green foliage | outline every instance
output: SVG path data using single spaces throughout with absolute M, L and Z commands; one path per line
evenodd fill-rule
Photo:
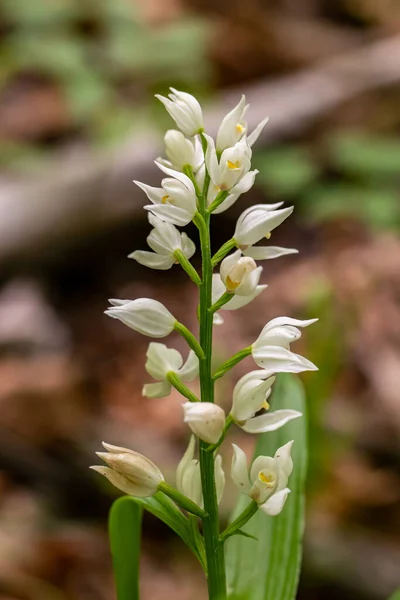
M 393 595 L 391 596 L 389 600 L 400 600 L 400 587 L 399 589 L 395 591 Z
M 332 164 L 345 174 L 354 175 L 362 179 L 381 179 L 386 181 L 388 177 L 394 178 L 399 180 L 400 176 L 400 139 L 368 134 L 365 132 L 342 132 L 335 135 L 330 141 L 330 153 Z
M 322 184 L 313 188 L 308 194 L 307 205 L 309 217 L 317 222 L 324 222 L 341 218 L 350 218 L 360 220 L 374 230 L 400 228 L 400 199 L 397 190 L 382 186 L 368 187 L 364 185 L 351 183 L 340 182 L 328 185 Z
M 255 455 L 266 455 L 273 456 L 277 448 L 294 439 L 293 452 L 294 469 L 289 481 L 289 486 L 292 491 L 281 514 L 275 517 L 269 517 L 259 510 L 244 528 L 244 532 L 257 538 L 258 541 L 241 536 L 235 536 L 227 541 L 226 555 L 228 586 L 230 593 L 230 600 L 295 600 L 301 561 L 301 546 L 304 524 L 304 490 L 307 458 L 306 419 L 303 417 L 292 421 L 277 431 L 261 435 L 257 445 Z M 302 385 L 299 381 L 291 376 L 279 376 L 271 403 L 274 409 L 289 408 L 305 412 L 305 400 Z M 243 510 L 249 500 L 242 496 L 235 511 L 235 517 Z
M 154 117 L 146 106 L 149 94 L 162 89 L 166 82 L 200 87 L 206 78 L 208 70 L 205 52 L 210 24 L 203 20 L 186 17 L 171 23 L 155 27 L 145 23 L 136 4 L 125 0 L 87 0 L 80 2 L 73 0 L 36 0 L 30 3 L 23 0 L 3 0 L 0 11 L 5 30 L 0 42 L 0 58 L 2 62 L 1 82 L 3 89 L 17 87 L 20 79 L 37 82 L 44 80 L 61 92 L 60 101 L 71 130 L 81 129 L 81 135 L 93 143 L 109 144 L 121 139 L 136 126 L 144 128 L 154 126 Z
M 256 154 L 254 163 L 260 171 L 256 181 L 265 188 L 269 201 L 280 200 L 297 200 L 305 216 L 317 223 L 346 218 L 358 220 L 373 230 L 391 229 L 400 230 L 400 199 L 399 194 L 400 172 L 400 138 L 391 137 L 363 132 L 339 131 L 310 149 L 294 144 L 279 146 Z
M 132 502 L 130 497 L 126 496 L 115 501 L 111 509 L 109 519 L 109 535 L 115 580 L 116 584 L 118 600 L 139 600 L 139 573 L 140 553 L 141 525 L 143 508 L 137 502 Z
M 284 196 L 291 196 L 303 191 L 307 186 L 315 180 L 318 175 L 318 168 L 309 152 L 301 146 L 277 146 L 272 149 L 263 151 L 256 154 L 254 162 L 254 167 L 260 171 L 257 178 L 257 182 L 262 184 L 277 197 Z
M 186 517 L 171 499 L 161 492 L 159 492 L 153 496 L 148 498 L 136 498 L 128 496 L 121 498 L 114 503 L 111 514 L 116 513 L 118 516 L 119 506 L 126 506 L 122 501 L 132 503 L 141 508 L 147 511 L 158 518 L 173 530 L 185 543 L 192 551 L 198 559 L 204 570 L 206 570 L 206 565 L 204 551 L 203 538 L 194 526 L 193 519 Z M 122 514 L 121 520 L 122 520 L 124 512 Z M 120 510 L 126 510 L 125 508 Z

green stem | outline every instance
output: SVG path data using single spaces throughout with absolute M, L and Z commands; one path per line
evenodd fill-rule
M 215 381 L 224 375 L 228 371 L 232 368 L 242 360 L 251 354 L 252 350 L 252 346 L 248 346 L 250 347 L 245 348 L 234 355 L 229 359 L 217 370 L 213 376 L 213 380 Z
M 219 439 L 215 444 L 208 446 L 207 451 L 211 453 L 218 449 L 224 440 L 227 432 L 230 427 L 234 422 L 233 417 L 229 414 L 226 420 L 224 428 L 222 433 Z
M 176 390 L 178 391 L 191 402 L 198 402 L 199 400 L 195 394 L 184 384 L 175 372 L 171 371 L 167 373 L 167 379 Z
M 216 252 L 212 258 L 212 264 L 214 268 L 226 255 L 227 255 L 229 251 L 236 247 L 236 243 L 233 238 L 223 244 L 220 249 Z
M 190 278 L 197 286 L 201 285 L 201 280 L 197 272 L 181 250 L 177 249 L 174 253 L 174 255 Z
M 213 202 L 211 204 L 208 209 L 208 212 L 211 213 L 222 204 L 227 197 L 228 197 L 229 193 L 228 191 L 220 191 Z
M 258 504 L 253 500 L 246 508 L 225 530 L 220 537 L 220 541 L 223 542 L 229 537 L 233 535 L 251 519 L 258 510 Z
M 205 516 L 205 512 L 195 503 L 186 496 L 182 494 L 176 489 L 171 486 L 164 481 L 159 484 L 158 491 L 162 492 L 177 503 L 180 507 L 192 514 L 203 519 Z
M 200 465 L 204 507 L 207 516 L 203 517 L 203 529 L 207 562 L 209 600 L 226 600 L 226 584 L 224 550 L 223 544 L 219 544 L 219 523 L 218 506 L 215 481 L 214 456 L 207 451 L 209 444 L 200 440 Z M 196 217 L 196 223 L 199 229 L 202 255 L 203 274 L 200 289 L 199 319 L 200 323 L 200 344 L 206 357 L 200 362 L 200 374 L 201 402 L 214 402 L 214 384 L 211 371 L 212 349 L 213 316 L 209 309 L 212 303 L 212 272 L 210 238 L 210 216 L 206 209 L 206 189 L 204 189 L 200 210 L 201 214 Z
M 183 168 L 183 173 L 187 175 L 191 180 L 194 186 L 197 197 L 200 198 L 201 195 L 201 191 L 198 185 L 198 183 L 193 172 L 192 166 L 190 165 L 185 165 Z
M 209 308 L 209 311 L 213 314 L 232 299 L 234 295 L 234 294 L 227 291 Z
M 197 340 L 188 328 L 178 321 L 175 322 L 174 328 L 177 332 L 181 334 L 186 340 L 190 348 L 196 353 L 197 357 L 201 360 L 205 358 L 205 356 L 201 346 Z

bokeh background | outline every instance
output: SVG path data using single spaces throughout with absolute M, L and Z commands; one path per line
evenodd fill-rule
M 230 211 L 215 218 L 213 240 L 215 249 L 231 235 L 237 215 L 250 203 L 283 201 L 295 204 L 295 215 L 274 232 L 273 243 L 300 249 L 300 254 L 265 263 L 263 278 L 270 288 L 249 307 L 227 315 L 225 325 L 216 331 L 216 362 L 251 342 L 268 319 L 283 314 L 303 318 L 319 316 L 320 322 L 307 330 L 297 349 L 318 364 L 321 370 L 303 378 L 308 398 L 310 429 L 307 530 L 299 599 L 385 600 L 400 583 L 400 3 L 396 0 L 52 0 L 0 0 L 0 554 L 0 597 L 5 600 L 110 600 L 115 598 L 106 528 L 107 511 L 117 492 L 88 468 L 102 440 L 135 448 L 157 462 L 171 482 L 188 439 L 177 393 L 164 400 L 142 399 L 141 386 L 148 380 L 144 368 L 147 340 L 103 314 L 108 297 L 153 297 L 163 301 L 180 320 L 195 328 L 196 293 L 179 268 L 156 273 L 126 259 L 127 253 L 144 246 L 149 227 L 142 207 L 145 199 L 133 179 L 155 184 L 161 179 L 152 160 L 162 153 L 162 132 L 173 124 L 152 94 L 166 92 L 169 85 L 192 92 L 204 102 L 207 126 L 214 133 L 220 118 L 245 92 L 252 105 L 249 117 L 252 126 L 268 113 L 272 119 L 255 149 L 254 164 L 260 171 L 255 188 Z M 203 600 L 207 595 L 201 571 L 181 543 L 166 527 L 147 515 L 143 526 L 142 599 Z M 252 366 L 244 361 L 218 388 L 218 401 L 228 407 L 233 382 Z M 228 486 L 221 509 L 226 520 L 236 495 Z M 250 452 L 252 440 L 233 433 Z M 183 341 L 172 336 L 168 342 L 183 350 Z

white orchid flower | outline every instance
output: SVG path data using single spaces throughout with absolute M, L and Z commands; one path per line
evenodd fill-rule
M 201 507 L 203 507 L 203 498 L 201 480 L 200 465 L 198 460 L 194 458 L 195 450 L 195 437 L 191 436 L 189 444 L 177 468 L 176 475 L 176 486 L 179 491 Z M 219 503 L 223 494 L 225 483 L 225 475 L 222 466 L 222 456 L 217 454 L 214 461 L 217 502 Z
M 305 327 L 312 324 L 319 319 L 300 320 L 287 317 L 278 317 L 268 322 L 261 332 L 257 339 L 252 345 L 252 355 L 254 360 L 258 366 L 267 369 L 271 374 L 281 372 L 287 372 L 298 373 L 309 370 L 318 370 L 316 366 L 310 361 L 301 356 L 290 351 L 290 344 L 301 337 L 301 332 L 297 327 Z
M 168 223 L 149 213 L 149 221 L 154 227 L 147 238 L 147 242 L 153 252 L 137 250 L 127 256 L 133 259 L 143 265 L 153 269 L 164 270 L 169 269 L 178 262 L 175 255 L 176 250 L 180 250 L 188 260 L 196 252 L 196 247 L 193 241 L 189 238 L 185 232 L 179 232 L 174 225 Z
M 277 210 L 283 203 L 277 203 L 272 205 L 264 204 L 255 205 L 245 210 L 238 218 L 233 238 L 237 246 L 244 249 L 256 243 L 265 237 L 268 239 L 272 230 L 282 223 L 293 211 L 293 207 Z
M 227 148 L 232 146 L 239 141 L 242 137 L 246 135 L 248 127 L 247 123 L 244 119 L 245 114 L 249 106 L 246 102 L 246 97 L 242 95 L 241 99 L 235 108 L 226 115 L 222 121 L 217 134 L 216 141 L 216 148 L 218 152 L 221 152 Z M 264 127 L 269 122 L 269 117 L 267 117 L 262 121 L 260 122 L 252 133 L 247 137 L 247 141 L 250 147 L 256 142 Z
M 204 134 L 207 141 L 207 148 L 205 158 L 206 167 L 211 179 L 212 183 L 218 191 L 231 191 L 250 170 L 252 153 L 245 137 L 243 138 L 233 146 L 223 151 L 219 160 L 218 158 L 213 139 L 209 136 Z
M 248 256 L 256 260 L 265 260 L 274 259 L 283 256 L 293 254 L 297 254 L 299 250 L 295 249 L 287 248 L 275 246 L 250 246 L 242 251 L 243 256 Z
M 95 453 L 109 466 L 91 466 L 90 468 L 98 472 L 107 478 L 115 487 L 128 494 L 137 497 L 148 497 L 157 492 L 159 485 L 165 480 L 160 470 L 151 460 L 140 454 L 132 450 L 125 448 L 111 445 L 103 442 L 103 445 L 107 452 L 99 452 Z
M 183 404 L 184 414 L 184 422 L 188 424 L 193 433 L 203 440 L 211 444 L 215 443 L 219 440 L 225 425 L 225 413 L 223 409 L 214 403 L 206 402 L 187 402 Z
M 168 98 L 158 94 L 155 95 L 164 105 L 166 109 L 175 122 L 179 129 L 186 135 L 191 137 L 204 130 L 202 110 L 200 105 L 196 98 L 190 94 L 185 92 L 179 91 L 173 88 L 170 88 L 171 92 Z
M 227 292 L 233 293 L 240 296 L 250 296 L 256 292 L 263 267 L 258 267 L 253 259 L 249 257 L 242 257 L 240 250 L 237 250 L 222 261 L 220 267 L 220 273 L 221 279 L 225 286 Z
M 151 342 L 146 353 L 147 359 L 145 367 L 147 372 L 160 383 L 149 384 L 145 384 L 142 391 L 143 396 L 154 398 L 161 398 L 169 395 L 171 391 L 171 384 L 168 379 L 168 373 L 175 373 L 183 382 L 191 382 L 198 376 L 199 366 L 199 361 L 195 353 L 191 349 L 185 364 L 181 354 L 176 350 L 168 347 L 161 343 Z
M 232 460 L 231 475 L 232 479 L 241 492 L 247 495 L 254 500 L 262 511 L 271 516 L 277 516 L 282 510 L 290 491 L 287 486 L 289 477 L 293 468 L 293 463 L 291 457 L 291 449 L 294 441 L 290 441 L 276 451 L 274 458 L 265 456 L 260 456 L 255 459 L 250 470 L 250 478 L 249 478 L 246 455 L 237 445 L 233 444 L 233 448 L 234 452 Z
M 237 310 L 248 304 L 256 297 L 262 293 L 268 286 L 266 284 L 262 285 L 257 285 L 250 295 L 237 295 L 235 294 L 231 300 L 222 306 L 220 310 Z M 220 273 L 214 273 L 212 280 L 212 304 L 216 303 L 219 298 L 226 292 L 226 287 L 221 278 Z M 217 324 L 222 324 L 221 317 L 217 318 Z M 214 313 L 214 316 L 219 313 Z
M 182 172 L 185 166 L 189 166 L 195 174 L 200 168 L 204 163 L 204 157 L 201 145 L 197 135 L 194 139 L 190 139 L 184 136 L 182 132 L 175 130 L 168 130 L 164 136 L 164 140 L 166 147 L 166 159 L 159 158 L 157 161 L 167 167 Z
M 164 305 L 158 301 L 146 298 L 142 298 L 134 300 L 128 300 L 110 299 L 109 301 L 112 306 L 104 312 L 109 316 L 119 320 L 129 327 L 142 334 L 150 337 L 159 338 L 167 336 L 172 332 L 177 321 Z
M 156 216 L 167 222 L 180 226 L 187 225 L 193 218 L 197 210 L 196 195 L 194 186 L 191 180 L 184 174 L 169 168 L 161 163 L 156 162 L 157 166 L 170 177 L 163 179 L 161 183 L 162 188 L 153 187 L 138 181 L 134 181 L 146 194 L 152 204 L 144 206 L 145 209 L 151 212 Z
M 284 409 L 255 416 L 262 409 L 269 410 L 269 405 L 267 401 L 271 393 L 275 377 L 270 377 L 268 371 L 262 370 L 256 370 L 245 375 L 236 383 L 233 393 L 233 399 L 232 408 L 230 413 L 235 423 L 248 433 L 262 433 L 276 430 L 284 425 L 291 420 L 302 416 L 301 412 L 288 409 Z

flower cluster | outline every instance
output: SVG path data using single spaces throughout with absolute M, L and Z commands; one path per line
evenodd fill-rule
M 184 397 L 183 410 L 184 419 L 193 434 L 176 473 L 176 493 L 210 512 L 212 508 L 203 492 L 206 453 L 212 456 L 213 482 L 217 503 L 222 496 L 225 480 L 221 455 L 216 452 L 223 441 L 228 428 L 234 423 L 246 432 L 255 434 L 273 431 L 301 416 L 300 412 L 288 409 L 271 411 L 268 401 L 277 373 L 302 373 L 316 368 L 313 363 L 292 351 L 291 344 L 301 337 L 301 329 L 317 321 L 280 317 L 270 320 L 250 346 L 227 361 L 213 375 L 210 371 L 211 351 L 209 344 L 213 324 L 224 323 L 220 311 L 241 309 L 268 287 L 260 283 L 263 267 L 256 262 L 296 253 L 296 249 L 257 244 L 270 239 L 272 231 L 291 215 L 293 207 L 282 207 L 282 203 L 256 205 L 244 210 L 238 219 L 232 237 L 211 257 L 209 249 L 209 223 L 211 215 L 225 211 L 253 186 L 258 171 L 251 169 L 252 147 L 269 119 L 265 119 L 249 134 L 244 116 L 248 108 L 244 95 L 238 104 L 222 121 L 215 140 L 205 133 L 201 106 L 192 95 L 171 88 L 169 97 L 157 96 L 175 122 L 179 130 L 170 130 L 165 134 L 166 158 L 158 158 L 155 163 L 164 175 L 159 188 L 135 181 L 150 201 L 145 206 L 151 228 L 147 241 L 151 251 L 137 250 L 128 256 L 151 269 L 167 270 L 179 263 L 200 290 L 200 337 L 199 341 L 162 303 L 152 299 L 112 300 L 105 313 L 138 332 L 152 338 L 163 338 L 175 331 L 185 338 L 190 346 L 186 361 L 177 350 L 158 342 L 149 343 L 145 369 L 156 382 L 144 384 L 143 395 L 150 398 L 166 397 L 174 386 Z M 266 513 L 273 516 L 281 512 L 289 492 L 288 481 L 293 466 L 290 454 L 292 441 L 277 450 L 274 458 L 261 456 L 255 459 L 249 473 L 245 453 L 234 444 L 231 474 L 234 484 Z M 131 495 L 145 497 L 169 489 L 159 469 L 148 459 L 130 450 L 105 444 L 106 453 L 98 453 L 108 467 L 92 467 L 105 476 L 118 488 Z M 213 401 L 213 383 L 242 358 L 251 356 L 257 368 L 239 379 L 234 386 L 229 415 Z M 190 261 L 196 250 L 194 242 L 180 229 L 193 221 L 199 231 L 203 261 L 202 275 L 198 273 Z M 201 398 L 186 385 L 200 376 Z M 196 459 L 196 446 L 201 449 Z

